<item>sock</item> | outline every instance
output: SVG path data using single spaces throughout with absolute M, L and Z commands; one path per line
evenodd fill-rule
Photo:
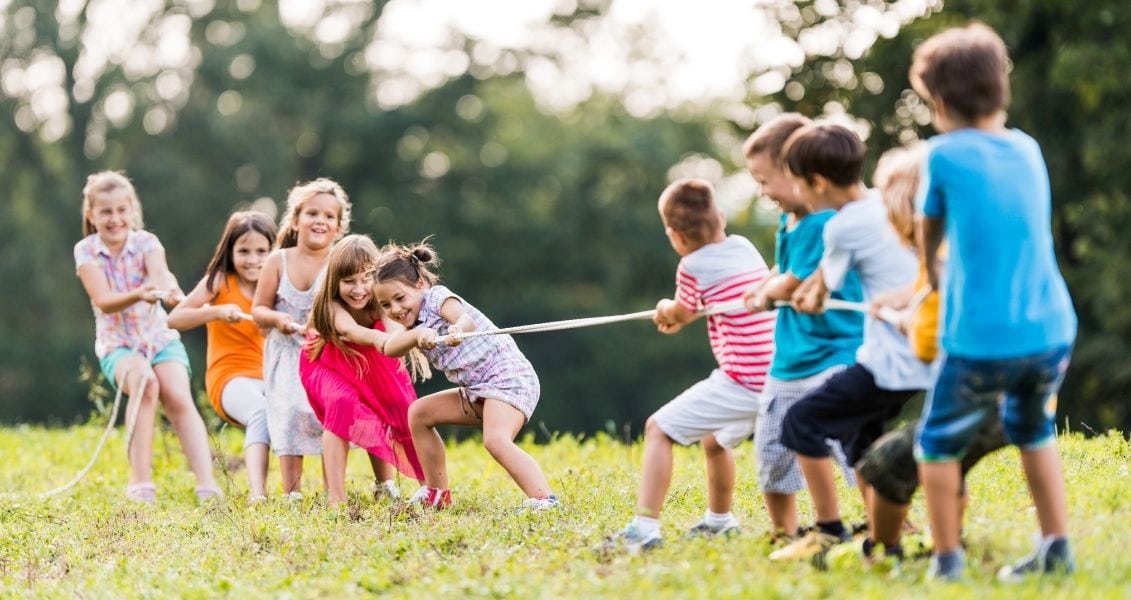
M 861 549 L 862 554 L 867 558 L 869 558 L 872 556 L 874 549 L 877 544 L 869 537 L 863 541 Z
M 703 520 L 705 524 L 714 529 L 717 529 L 725 526 L 734 520 L 733 514 L 729 511 L 725 513 L 715 513 L 709 510 L 706 510 Z
M 936 563 L 938 566 L 938 574 L 944 576 L 956 575 L 960 574 L 964 566 L 964 554 L 961 549 L 957 549 L 948 552 L 940 553 L 935 555 Z
M 842 521 L 839 519 L 835 521 L 823 522 L 818 522 L 817 526 L 822 533 L 833 535 L 839 537 L 845 537 L 846 531 Z
M 660 524 L 659 519 L 638 515 L 633 518 L 631 523 L 640 533 L 647 536 L 657 532 L 658 535 L 660 528 Z
M 901 562 L 904 558 L 904 553 L 902 548 L 900 544 L 896 544 L 891 546 L 885 546 L 885 556 L 895 558 Z

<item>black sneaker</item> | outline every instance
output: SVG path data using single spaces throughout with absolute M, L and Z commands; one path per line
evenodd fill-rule
M 1075 564 L 1067 538 L 1052 538 L 1041 541 L 1034 552 L 1012 565 L 1003 567 L 999 571 L 997 576 L 1000 581 L 1007 582 L 1019 582 L 1027 576 L 1035 574 L 1068 574 L 1075 571 Z

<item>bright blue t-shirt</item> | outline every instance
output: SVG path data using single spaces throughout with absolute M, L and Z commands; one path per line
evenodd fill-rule
M 863 314 L 850 311 L 828 311 L 822 314 L 808 315 L 787 308 L 778 310 L 775 334 L 775 351 L 769 375 L 782 380 L 795 380 L 815 375 L 833 366 L 853 364 L 863 336 Z M 804 280 L 815 272 L 819 265 L 824 252 L 823 232 L 826 222 L 837 213 L 833 209 L 807 215 L 798 221 L 792 230 L 787 228 L 788 215 L 782 215 L 776 238 L 775 257 L 779 272 Z M 831 297 L 852 301 L 861 301 L 863 296 L 858 276 L 853 271 L 847 277 L 841 290 L 833 293 Z
M 975 359 L 1001 359 L 1032 355 L 1071 344 L 1076 337 L 1077 319 L 1068 290 L 1058 267 L 1051 232 L 1051 193 L 1047 169 L 1037 141 L 1018 129 L 999 134 L 973 129 L 963 129 L 932 138 L 925 167 L 920 206 L 926 217 L 944 219 L 948 253 L 941 284 L 942 292 L 940 345 L 950 355 Z

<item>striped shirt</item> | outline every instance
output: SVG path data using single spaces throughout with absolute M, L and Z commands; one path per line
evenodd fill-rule
M 706 245 L 687 255 L 680 261 L 676 276 L 676 301 L 689 310 L 696 311 L 709 306 L 740 300 L 746 290 L 762 282 L 770 274 L 765 261 L 751 242 L 742 236 L 731 235 L 721 242 Z M 711 348 L 721 370 L 741 385 L 755 392 L 760 392 L 769 369 L 774 349 L 774 331 L 777 311 L 761 312 L 754 315 L 741 309 L 724 314 L 708 316 L 708 331 Z

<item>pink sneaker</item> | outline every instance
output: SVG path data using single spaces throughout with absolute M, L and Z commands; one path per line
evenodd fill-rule
M 218 487 L 212 486 L 199 486 L 194 489 L 199 501 L 204 502 L 216 499 L 223 499 L 223 492 Z
M 126 489 L 126 497 L 133 501 L 149 504 L 154 504 L 156 501 L 156 488 L 154 483 L 150 482 L 129 484 Z
M 416 504 L 437 509 L 443 509 L 450 508 L 452 504 L 452 497 L 450 489 L 443 489 L 421 486 L 408 501 L 410 505 Z

